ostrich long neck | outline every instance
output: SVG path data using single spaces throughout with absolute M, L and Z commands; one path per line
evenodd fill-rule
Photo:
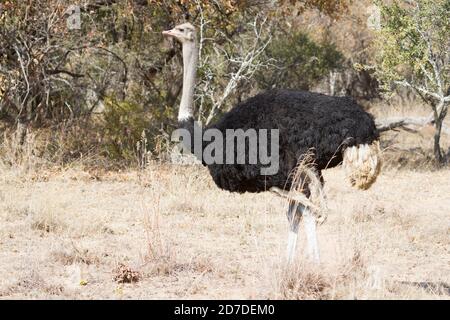
M 198 59 L 198 51 L 197 46 L 195 41 L 191 42 L 187 42 L 183 44 L 183 63 L 184 67 L 183 72 L 183 85 L 182 94 L 178 116 L 178 120 L 179 122 L 187 120 L 194 117 L 193 110 L 193 99 L 195 83 L 197 65 Z
M 198 159 L 203 163 L 202 156 L 203 144 L 201 140 L 202 134 L 202 129 L 194 120 L 193 101 L 196 73 L 198 58 L 198 49 L 195 41 L 190 42 L 183 43 L 183 63 L 184 67 L 183 72 L 183 85 L 182 94 L 178 116 L 178 121 L 179 127 L 188 130 L 191 138 L 187 140 L 183 138 L 182 141 L 185 148 Z M 195 141 L 200 141 L 200 145 L 196 146 Z M 196 135 L 200 134 L 200 138 Z

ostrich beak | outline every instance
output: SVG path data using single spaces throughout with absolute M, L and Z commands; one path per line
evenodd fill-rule
M 172 29 L 170 30 L 164 31 L 162 32 L 163 36 L 174 36 L 174 30 Z

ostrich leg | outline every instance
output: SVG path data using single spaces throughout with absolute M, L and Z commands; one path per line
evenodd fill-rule
M 275 187 L 269 189 L 277 195 L 290 200 L 287 215 L 289 223 L 289 228 L 287 252 L 288 263 L 290 263 L 294 260 L 296 252 L 296 247 L 298 235 L 298 230 L 302 217 L 304 217 L 304 224 L 306 236 L 308 244 L 308 255 L 314 262 L 319 263 L 320 259 L 316 230 L 316 226 L 317 220 L 310 208 L 314 205 L 309 206 L 310 200 L 301 194 L 285 191 Z M 322 217 L 318 220 L 321 222 L 327 217 Z
M 296 203 L 298 202 L 290 201 L 287 216 L 289 223 L 289 229 L 287 249 L 287 259 L 289 264 L 292 263 L 295 257 L 298 234 L 299 223 L 300 223 L 302 217 L 302 213 L 299 209 L 300 204 Z
M 303 217 L 304 223 L 305 232 L 307 240 L 307 249 L 308 257 L 316 263 L 320 263 L 320 257 L 317 237 L 316 230 L 316 219 L 310 210 L 306 207 L 301 204 L 294 202 L 290 202 L 287 215 L 289 223 L 289 230 L 287 250 L 287 254 L 288 264 L 292 263 L 295 258 L 296 254 L 296 249 L 298 234 L 299 225 Z
M 320 263 L 320 257 L 317 237 L 316 226 L 316 219 L 312 213 L 308 208 L 303 207 L 304 225 L 307 240 L 308 248 L 308 256 L 316 263 Z

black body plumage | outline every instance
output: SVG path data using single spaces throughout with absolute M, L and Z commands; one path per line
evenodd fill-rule
M 279 129 L 279 169 L 276 175 L 261 175 L 261 163 L 253 164 L 212 164 L 207 166 L 211 175 L 218 187 L 233 192 L 262 192 L 274 187 L 287 189 L 291 187 L 290 175 L 303 155 L 309 152 L 313 154 L 316 168 L 319 173 L 324 169 L 334 167 L 342 162 L 342 153 L 346 147 L 362 144 L 369 144 L 378 139 L 379 136 L 372 116 L 366 112 L 352 99 L 348 97 L 335 97 L 311 92 L 287 90 L 272 90 L 257 95 L 241 103 L 228 112 L 216 123 L 208 127 L 218 129 L 223 132 L 227 129 L 269 129 Z M 193 132 L 194 120 L 190 119 L 179 123 L 179 126 Z

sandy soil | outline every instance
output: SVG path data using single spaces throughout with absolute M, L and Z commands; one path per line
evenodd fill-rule
M 35 176 L 20 177 L 13 172 L 2 173 L 0 187 L 0 297 L 5 298 L 122 299 L 137 298 L 312 299 L 423 298 L 450 299 L 450 170 L 435 172 L 384 170 L 375 185 L 369 191 L 356 191 L 350 188 L 340 167 L 325 173 L 326 187 L 330 210 L 328 220 L 318 229 L 322 260 L 319 266 L 309 264 L 304 254 L 305 239 L 300 236 L 298 263 L 288 269 L 284 260 L 287 233 L 286 202 L 269 193 L 237 195 L 217 189 L 204 169 L 196 167 L 152 166 L 143 171 L 96 176 L 77 170 L 69 170 L 58 174 L 41 173 Z

